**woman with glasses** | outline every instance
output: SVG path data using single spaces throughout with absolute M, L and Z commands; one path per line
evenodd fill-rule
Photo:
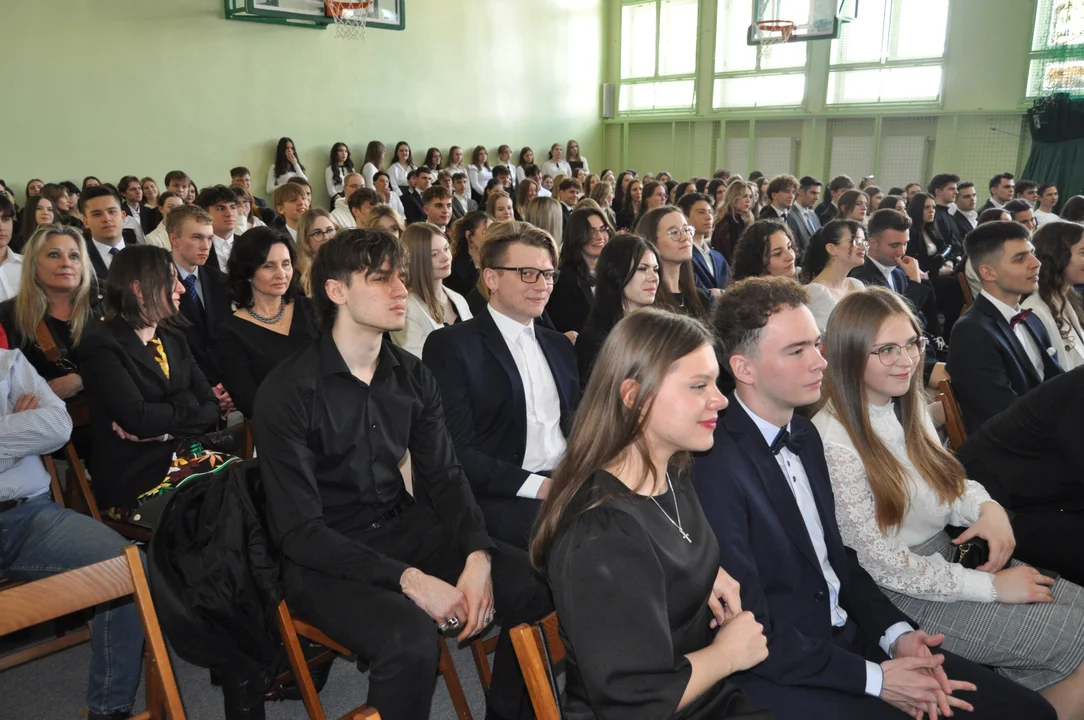
M 655 247 L 639 236 L 628 233 L 621 233 L 612 238 L 602 249 L 595 270 L 594 298 L 586 321 L 576 341 L 576 349 L 581 387 L 586 387 L 598 354 L 604 342 L 616 324 L 629 313 L 654 303 L 660 280 L 660 261 Z
M 300 288 L 306 296 L 311 296 L 311 291 L 309 278 L 312 265 L 319 250 L 326 242 L 334 237 L 339 229 L 332 220 L 328 212 L 319 208 L 314 208 L 305 212 L 298 221 L 298 240 L 296 248 L 296 265 L 295 270 L 299 279 Z
M 595 289 L 595 270 L 600 254 L 614 232 L 601 210 L 585 208 L 572 211 L 564 231 L 564 240 L 559 259 L 560 278 L 554 287 L 547 309 L 555 328 L 561 332 L 572 331 L 578 333 L 582 328 L 590 311 Z
M 1061 718 L 1079 717 L 1084 675 L 1079 669 L 1084 656 L 1084 593 L 1078 585 L 1049 577 L 1011 558 L 1016 541 L 1007 514 L 979 484 L 966 478 L 964 468 L 939 442 L 927 410 L 921 370 L 925 341 L 922 329 L 906 301 L 886 288 L 873 288 L 844 298 L 833 313 L 825 337 L 826 368 L 821 405 L 813 420 L 822 439 L 842 538 L 891 601 L 930 634 L 944 634 L 942 648 L 984 665 L 1047 697 Z M 967 528 L 953 541 L 944 530 L 950 525 Z M 967 542 L 977 539 L 985 540 L 983 549 Z
M 452 252 L 447 238 L 436 225 L 420 221 L 408 227 L 402 238 L 409 252 L 409 264 L 407 286 L 409 293 L 406 305 L 406 321 L 402 330 L 392 332 L 392 338 L 396 345 L 421 359 L 425 339 L 435 330 L 470 319 L 472 315 L 464 296 L 444 286 L 444 280 L 452 273 Z
M 739 238 L 734 250 L 733 273 L 733 282 L 739 281 L 745 278 L 761 276 L 796 277 L 796 263 L 797 255 L 792 232 L 786 224 L 778 220 L 765 219 L 756 221 L 745 230 Z
M 712 305 L 712 299 L 709 293 L 696 285 L 692 261 L 694 229 L 680 209 L 674 206 L 665 205 L 647 212 L 636 225 L 636 234 L 654 244 L 657 250 L 661 268 L 660 285 L 655 301 L 656 305 L 706 320 Z
M 296 255 L 288 236 L 268 226 L 250 230 L 236 240 L 227 265 L 227 275 L 230 297 L 237 310 L 223 321 L 215 345 L 224 385 L 235 405 L 247 417 L 251 419 L 256 392 L 266 375 L 283 359 L 316 338 L 318 334 L 311 302 L 299 291 L 295 271 Z
M 826 224 L 812 237 L 804 259 L 800 280 L 806 284 L 809 297 L 808 306 L 814 316 L 819 330 L 824 334 L 831 312 L 840 301 L 852 293 L 864 290 L 865 286 L 862 282 L 848 276 L 852 270 L 863 265 L 868 248 L 865 230 L 857 221 L 835 220 Z

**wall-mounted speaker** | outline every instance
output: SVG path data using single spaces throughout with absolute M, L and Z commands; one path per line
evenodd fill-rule
M 615 113 L 615 86 L 611 83 L 604 83 L 602 86 L 602 118 L 613 118 Z

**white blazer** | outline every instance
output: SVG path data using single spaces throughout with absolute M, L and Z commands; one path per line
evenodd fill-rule
M 1057 353 L 1055 358 L 1062 369 L 1067 372 L 1084 364 L 1084 332 L 1077 318 L 1071 313 L 1069 318 L 1072 329 L 1069 336 L 1073 342 L 1069 343 L 1061 335 L 1054 318 L 1052 310 L 1042 299 L 1037 292 L 1027 298 L 1021 305 L 1022 309 L 1031 310 L 1042 322 Z M 1071 349 L 1067 349 L 1067 345 L 1071 345 Z
M 421 359 L 424 343 L 429 334 L 443 326 L 433 319 L 423 301 L 415 294 L 411 293 L 408 297 L 406 305 L 407 312 L 404 330 L 392 332 L 392 338 L 395 344 Z M 445 292 L 455 308 L 461 322 L 473 318 L 464 296 L 446 287 Z

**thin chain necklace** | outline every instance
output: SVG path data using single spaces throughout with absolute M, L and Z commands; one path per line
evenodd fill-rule
M 669 489 L 674 499 L 675 511 L 677 517 L 676 521 L 663 509 L 654 496 L 649 496 L 664 515 L 678 530 L 686 541 L 690 543 L 692 542 L 691 538 L 687 532 L 683 529 L 680 518 L 680 510 L 678 505 L 676 495 L 669 475 L 667 472 L 666 477 Z
M 254 307 L 252 306 L 246 308 L 246 312 L 253 318 L 262 323 L 270 325 L 275 325 L 281 320 L 284 315 L 286 304 L 286 302 L 284 295 L 281 299 L 280 308 L 274 316 L 268 317 L 263 316 L 254 311 Z

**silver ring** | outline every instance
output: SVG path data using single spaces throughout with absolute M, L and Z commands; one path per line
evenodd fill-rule
M 446 623 L 447 627 L 455 628 L 459 626 L 460 622 L 457 616 L 453 616 L 446 619 Z

